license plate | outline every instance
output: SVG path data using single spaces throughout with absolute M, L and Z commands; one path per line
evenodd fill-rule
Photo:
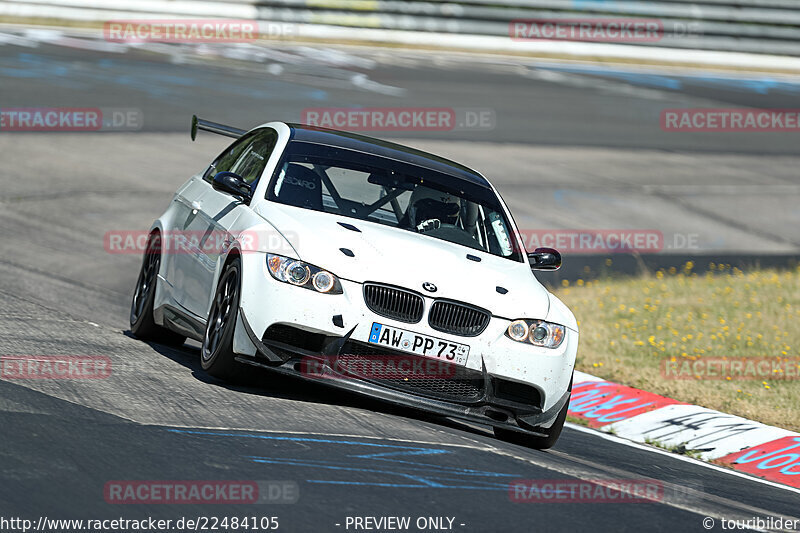
M 369 343 L 375 344 L 435 359 L 447 361 L 460 365 L 466 365 L 470 347 L 464 344 L 456 343 L 430 336 L 412 332 L 399 328 L 388 326 L 373 322 L 369 339 Z

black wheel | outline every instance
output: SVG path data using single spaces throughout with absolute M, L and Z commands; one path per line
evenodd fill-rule
M 239 306 L 240 295 L 241 261 L 237 256 L 227 265 L 220 278 L 209 314 L 201 352 L 201 366 L 209 375 L 228 381 L 238 381 L 244 377 L 244 369 L 242 365 L 235 361 L 235 355 L 233 351 L 233 338 Z
M 130 320 L 130 330 L 137 338 L 174 346 L 181 346 L 187 338 L 155 323 L 153 315 L 153 304 L 155 296 L 155 287 L 160 266 L 161 254 L 161 241 L 160 234 L 156 232 L 149 236 L 131 305 Z
M 554 446 L 562 431 L 566 419 L 569 403 L 567 403 L 558 414 L 556 420 L 550 428 L 538 428 L 537 431 L 546 434 L 546 436 L 537 436 L 504 428 L 498 427 L 493 428 L 494 434 L 498 439 L 536 449 L 548 449 Z

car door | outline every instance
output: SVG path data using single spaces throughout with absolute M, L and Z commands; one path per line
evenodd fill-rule
M 191 299 L 190 294 L 201 290 L 196 272 L 198 260 L 198 248 L 193 243 L 203 236 L 208 225 L 203 216 L 201 200 L 211 187 L 212 180 L 217 171 L 230 170 L 247 145 L 248 135 L 233 142 L 209 165 L 203 174 L 192 179 L 176 195 L 176 214 L 174 218 L 174 225 L 165 236 L 165 249 L 168 255 L 165 266 L 169 266 L 166 271 L 167 280 L 172 287 L 173 300 L 186 310 L 188 310 L 187 302 Z M 199 319 L 203 316 L 195 313 Z
M 234 237 L 231 231 L 244 210 L 250 209 L 243 201 L 227 193 L 216 190 L 212 187 L 213 175 L 224 170 L 236 173 L 254 190 L 274 149 L 278 136 L 276 131 L 270 128 L 260 128 L 243 137 L 237 145 L 207 171 L 204 181 L 205 189 L 198 200 L 198 212 L 187 228 L 190 234 L 197 237 L 197 245 L 186 256 L 186 292 L 183 305 L 192 313 L 201 317 L 206 317 L 209 308 L 220 263 L 220 257 L 224 257 Z

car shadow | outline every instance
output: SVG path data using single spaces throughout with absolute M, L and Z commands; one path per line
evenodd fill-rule
M 149 345 L 153 350 L 190 370 L 193 377 L 199 381 L 241 393 L 308 403 L 332 405 L 363 409 L 374 412 L 437 425 L 481 436 L 492 436 L 491 430 L 410 407 L 398 406 L 389 402 L 290 376 L 281 375 L 264 368 L 252 367 L 252 371 L 242 383 L 233 384 L 210 376 L 202 368 L 200 362 L 200 345 L 191 340 L 178 348 L 151 341 L 144 341 L 136 338 L 128 329 L 122 333 L 130 338 Z

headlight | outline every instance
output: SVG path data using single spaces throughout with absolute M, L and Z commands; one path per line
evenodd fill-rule
M 318 292 L 330 294 L 342 294 L 342 287 L 337 277 L 333 274 L 317 267 L 298 260 L 268 253 L 266 260 L 268 269 L 273 278 L 277 280 Z
M 336 278 L 328 272 L 324 271 L 320 271 L 315 273 L 312 279 L 312 283 L 315 289 L 319 292 L 325 293 L 329 292 L 333 289 L 336 282 Z
M 521 319 L 511 322 L 507 329 L 506 335 L 513 340 L 520 342 L 529 342 L 534 345 L 553 349 L 559 347 L 565 338 L 566 330 L 564 326 L 547 322 L 540 320 Z
M 307 283 L 311 275 L 309 266 L 299 261 L 294 261 L 285 268 L 286 277 L 288 282 L 294 285 L 301 286 Z
M 510 324 L 508 328 L 507 333 L 509 337 L 516 341 L 523 342 L 525 341 L 529 333 L 529 325 L 523 320 L 516 320 Z

